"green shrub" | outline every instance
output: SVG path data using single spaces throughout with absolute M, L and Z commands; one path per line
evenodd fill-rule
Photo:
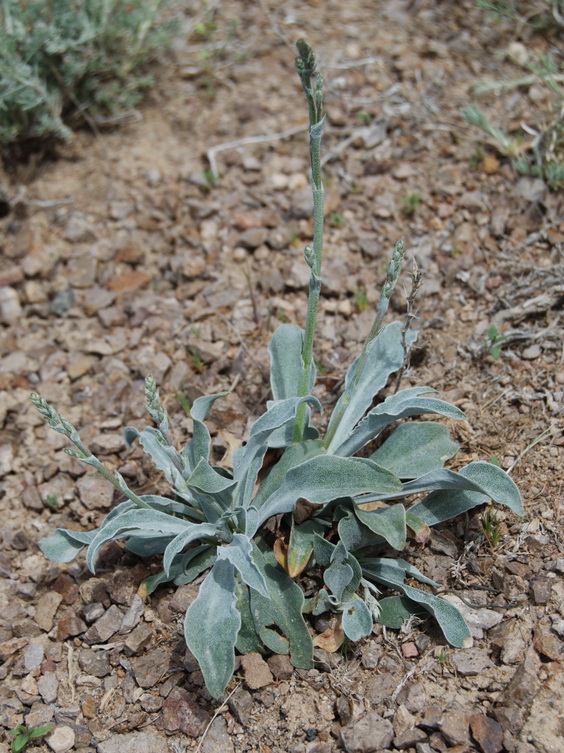
M 461 410 L 435 397 L 432 387 L 410 387 L 373 404 L 393 373 L 400 371 L 416 335 L 399 322 L 383 325 L 390 298 L 399 277 L 404 245 L 399 240 L 389 263 L 374 324 L 363 349 L 348 370 L 343 392 L 333 410 L 324 439 L 312 423 L 312 413 L 323 409 L 311 392 L 317 379 L 313 348 L 321 283 L 324 194 L 320 163 L 320 147 L 325 118 L 322 109 L 323 82 L 319 74 L 312 86 L 316 58 L 307 44 L 299 41 L 297 66 L 309 107 L 315 238 L 304 254 L 311 271 L 306 328 L 284 323 L 275 331 L 270 346 L 272 400 L 252 428 L 248 442 L 233 454 L 233 472 L 210 463 L 211 436 L 204 422 L 213 404 L 226 392 L 199 398 L 189 407 L 193 423 L 192 439 L 179 451 L 173 443 L 167 414 L 160 404 L 157 386 L 151 376 L 146 379 L 147 410 L 157 426 L 124 431 L 127 445 L 138 439 L 172 489 L 169 496 L 134 494 L 119 473 L 112 474 L 82 443 L 78 431 L 37 393 L 31 398 L 51 428 L 67 437 L 77 447 L 68 453 L 93 467 L 127 497 L 94 532 L 59 529 L 39 546 L 54 561 L 67 562 L 88 546 L 87 563 L 92 572 L 104 544 L 125 537 L 127 549 L 141 556 L 163 555 L 163 570 L 144 581 L 144 592 L 150 593 L 162 583 L 186 584 L 208 571 L 185 617 L 185 641 L 199 663 L 209 692 L 219 698 L 233 674 L 236 651 L 289 653 L 294 667 L 309 668 L 313 662 L 313 642 L 303 614 L 330 612 L 337 617 L 348 640 L 355 641 L 370 634 L 375 620 L 396 629 L 412 615 L 435 617 L 448 641 L 457 648 L 471 645 L 470 632 L 458 610 L 437 595 L 407 583 L 407 579 L 438 589 L 439 585 L 397 556 L 382 556 L 382 547 L 401 552 L 409 535 L 422 544 L 429 538 L 431 527 L 494 499 L 522 515 L 522 502 L 516 485 L 501 468 L 485 462 L 473 462 L 455 472 L 442 466 L 458 449 L 444 424 L 404 420 L 382 443 L 382 432 L 403 419 L 427 413 L 464 420 Z M 318 592 L 307 600 L 297 579 L 305 571 L 319 583 Z M 278 459 L 272 466 L 263 469 L 266 453 L 275 449 Z M 378 601 L 379 586 L 401 593 Z M 422 493 L 426 495 L 408 507 L 401 501 Z M 370 457 L 353 457 L 357 452 L 370 448 Z
M 0 143 L 5 145 L 30 139 L 68 139 L 71 134 L 70 124 L 85 122 L 95 129 L 97 120 L 114 116 L 134 106 L 141 99 L 143 90 L 152 84 L 152 77 L 147 73 L 146 64 L 157 47 L 167 41 L 168 35 L 164 26 L 156 22 L 163 0 L 56 0 L 4 0 L 0 6 Z

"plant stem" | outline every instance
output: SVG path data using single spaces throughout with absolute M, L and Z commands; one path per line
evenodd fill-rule
M 305 92 L 309 110 L 309 120 L 311 177 L 314 205 L 314 225 L 313 246 L 307 246 L 303 254 L 311 270 L 305 333 L 302 348 L 302 373 L 299 385 L 299 397 L 305 397 L 312 389 L 312 373 L 314 368 L 313 355 L 313 347 L 321 287 L 321 271 L 324 219 L 324 190 L 321 169 L 321 141 L 326 117 L 322 113 L 322 101 L 323 81 L 318 73 L 315 89 L 311 87 L 311 77 L 315 71 L 315 58 L 313 52 L 307 43 L 301 40 L 296 44 L 300 56 L 295 62 Z M 293 440 L 297 442 L 302 441 L 307 422 L 308 409 L 305 403 L 298 408 Z

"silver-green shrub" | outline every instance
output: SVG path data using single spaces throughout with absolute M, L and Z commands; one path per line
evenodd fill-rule
M 210 463 L 211 438 L 204 422 L 213 404 L 226 392 L 199 398 L 192 405 L 193 435 L 184 448 L 176 449 L 154 380 L 146 379 L 147 409 L 157 427 L 126 429 L 126 443 L 138 440 L 170 485 L 170 496 L 136 495 L 118 473 L 112 474 L 83 445 L 76 430 L 36 393 L 31 398 L 50 426 L 76 444 L 70 454 L 97 469 L 127 497 L 110 512 L 99 529 L 86 532 L 60 529 L 39 544 L 43 552 L 54 561 L 67 562 L 88 546 L 87 565 L 93 571 L 102 546 L 111 540 L 126 539 L 126 548 L 140 556 L 163 555 L 163 570 L 145 581 L 144 592 L 150 593 L 161 583 L 187 584 L 207 571 L 198 596 L 185 613 L 185 642 L 199 662 L 210 694 L 219 698 L 231 678 L 235 663 L 235 651 L 288 653 L 295 667 L 310 668 L 313 661 L 313 642 L 303 614 L 329 612 L 341 617 L 344 632 L 353 642 L 370 634 L 374 620 L 396 628 L 412 614 L 434 616 L 449 643 L 460 648 L 471 644 L 470 632 L 457 609 L 431 592 L 405 583 L 408 577 L 433 589 L 439 586 L 402 558 L 377 556 L 383 544 L 401 553 L 409 534 L 424 543 L 432 527 L 493 499 L 522 515 L 522 503 L 517 487 L 503 470 L 486 462 L 472 462 L 455 473 L 443 465 L 458 449 L 444 424 L 406 420 L 426 413 L 464 420 L 462 411 L 436 397 L 432 387 L 414 387 L 396 392 L 374 406 L 374 400 L 403 364 L 406 350 L 417 337 L 398 322 L 383 325 L 388 303 L 400 273 L 404 245 L 399 241 L 390 260 L 374 324 L 364 347 L 347 372 L 344 389 L 332 413 L 325 438 L 320 436 L 311 416 L 322 407 L 311 393 L 316 377 L 312 348 L 321 282 L 323 195 L 319 155 L 323 125 L 321 76 L 311 83 L 316 61 L 306 42 L 299 42 L 297 66 L 309 107 L 315 226 L 313 245 L 304 251 L 312 272 L 306 329 L 284 323 L 275 332 L 270 345 L 272 398 L 265 412 L 253 425 L 248 442 L 233 455 L 233 473 Z M 319 592 L 307 601 L 297 579 L 306 568 L 324 580 Z M 373 443 L 394 424 L 397 428 L 367 457 L 354 457 Z M 278 449 L 279 459 L 257 483 L 268 450 Z M 379 586 L 393 589 L 401 595 L 377 600 Z M 277 542 L 265 524 L 277 517 Z M 421 493 L 426 495 L 410 506 L 403 501 Z
M 145 64 L 156 48 L 169 40 L 166 27 L 156 19 L 164 0 L 82 0 L 78 3 L 68 0 L 34 0 L 28 3 L 17 0 L 4 0 L 0 5 L 0 145 L 32 139 L 69 138 L 71 131 L 67 122 L 71 116 L 80 124 L 85 122 L 94 127 L 97 119 L 115 115 L 134 106 L 152 81 Z

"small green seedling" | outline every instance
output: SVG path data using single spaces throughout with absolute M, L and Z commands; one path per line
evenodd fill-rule
M 423 198 L 419 193 L 413 193 L 408 195 L 400 198 L 404 205 L 404 212 L 408 215 L 413 215 L 419 208 Z
M 353 292 L 354 299 L 357 309 L 361 312 L 369 308 L 368 296 L 366 289 L 360 289 Z
M 496 548 L 500 541 L 502 533 L 501 529 L 500 522 L 494 510 L 488 509 L 482 514 L 482 523 L 485 535 L 492 548 Z
M 369 125 L 372 121 L 372 117 L 369 113 L 362 111 L 361 112 L 357 112 L 356 115 L 357 119 L 364 125 Z
M 329 215 L 329 220 L 330 224 L 334 227 L 341 227 L 345 225 L 346 221 L 344 217 L 340 214 L 336 212 L 331 212 Z
M 501 347 L 501 343 L 507 340 L 507 336 L 500 334 L 495 325 L 491 325 L 487 331 L 487 338 L 485 342 L 485 346 L 490 356 L 496 360 L 500 358 L 502 350 Z
M 51 732 L 53 728 L 50 726 L 30 727 L 30 728 L 24 725 L 19 725 L 8 732 L 8 734 L 14 736 L 11 746 L 13 753 L 18 753 L 24 750 L 31 740 L 36 740 Z
M 44 502 L 47 507 L 54 512 L 57 512 L 59 509 L 59 505 L 57 495 L 53 493 L 48 494 Z

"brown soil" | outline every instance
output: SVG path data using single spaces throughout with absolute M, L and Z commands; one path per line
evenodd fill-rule
M 556 43 L 525 28 L 494 23 L 470 2 L 333 0 L 243 2 L 215 3 L 218 28 L 206 41 L 183 35 L 158 70 L 159 82 L 134 122 L 98 136 L 80 132 L 54 161 L 3 179 L 12 210 L 2 221 L 0 379 L 0 492 L 2 552 L 0 556 L 0 751 L 9 750 L 8 729 L 51 723 L 69 742 L 37 742 L 35 750 L 118 751 L 259 751 L 263 753 L 357 751 L 557 753 L 562 747 L 564 613 L 562 492 L 563 300 L 564 199 L 537 180 L 520 177 L 492 151 L 477 152 L 484 139 L 459 116 L 480 77 L 516 77 L 521 69 L 495 55 L 514 41 L 541 52 Z M 454 466 L 495 457 L 523 491 L 525 518 L 496 508 L 500 539 L 494 546 L 484 533 L 483 511 L 457 520 L 405 555 L 444 586 L 472 624 L 474 648 L 452 651 L 432 626 L 409 625 L 400 633 L 375 628 L 373 637 L 338 653 L 317 652 L 315 670 L 289 672 L 284 662 L 270 660 L 271 679 L 260 661 L 238 669 L 225 705 L 212 702 L 182 641 L 182 616 L 195 588 L 161 589 L 141 606 L 134 632 L 97 633 L 88 626 L 102 615 L 120 623 L 149 567 L 113 545 L 106 550 L 96 577 L 87 573 L 83 556 L 69 565 L 53 565 L 38 550 L 37 541 L 60 525 L 89 528 L 98 523 L 117 498 L 64 452 L 64 439 L 46 429 L 27 399 L 35 389 L 56 405 L 111 467 L 118 467 L 136 489 L 159 489 L 159 479 L 137 449 L 126 452 L 121 436 L 124 425 L 143 425 L 143 375 L 154 374 L 181 439 L 190 428 L 176 393 L 194 396 L 231 389 L 211 417 L 214 451 L 220 459 L 231 435 L 243 439 L 268 398 L 267 342 L 279 321 L 304 322 L 307 276 L 302 247 L 311 239 L 306 118 L 290 43 L 303 35 L 315 46 L 326 83 L 328 124 L 324 143 L 327 207 L 324 294 L 316 353 L 325 373 L 315 392 L 330 409 L 345 370 L 370 326 L 383 269 L 395 241 L 402 235 L 427 279 L 418 301 L 419 340 L 403 385 L 428 384 L 467 413 L 469 421 L 449 427 L 462 446 Z M 531 85 L 483 103 L 494 121 L 507 126 L 540 121 L 550 106 L 541 89 Z M 221 180 L 209 185 L 207 149 L 252 136 L 263 139 L 215 152 Z M 487 330 L 493 325 L 506 337 L 498 359 L 489 353 Z M 405 312 L 399 283 L 392 316 Z M 300 125 L 305 129 L 284 139 L 275 136 Z M 240 28 L 229 38 L 229 20 L 239 18 Z M 178 12 L 186 29 L 196 17 Z

